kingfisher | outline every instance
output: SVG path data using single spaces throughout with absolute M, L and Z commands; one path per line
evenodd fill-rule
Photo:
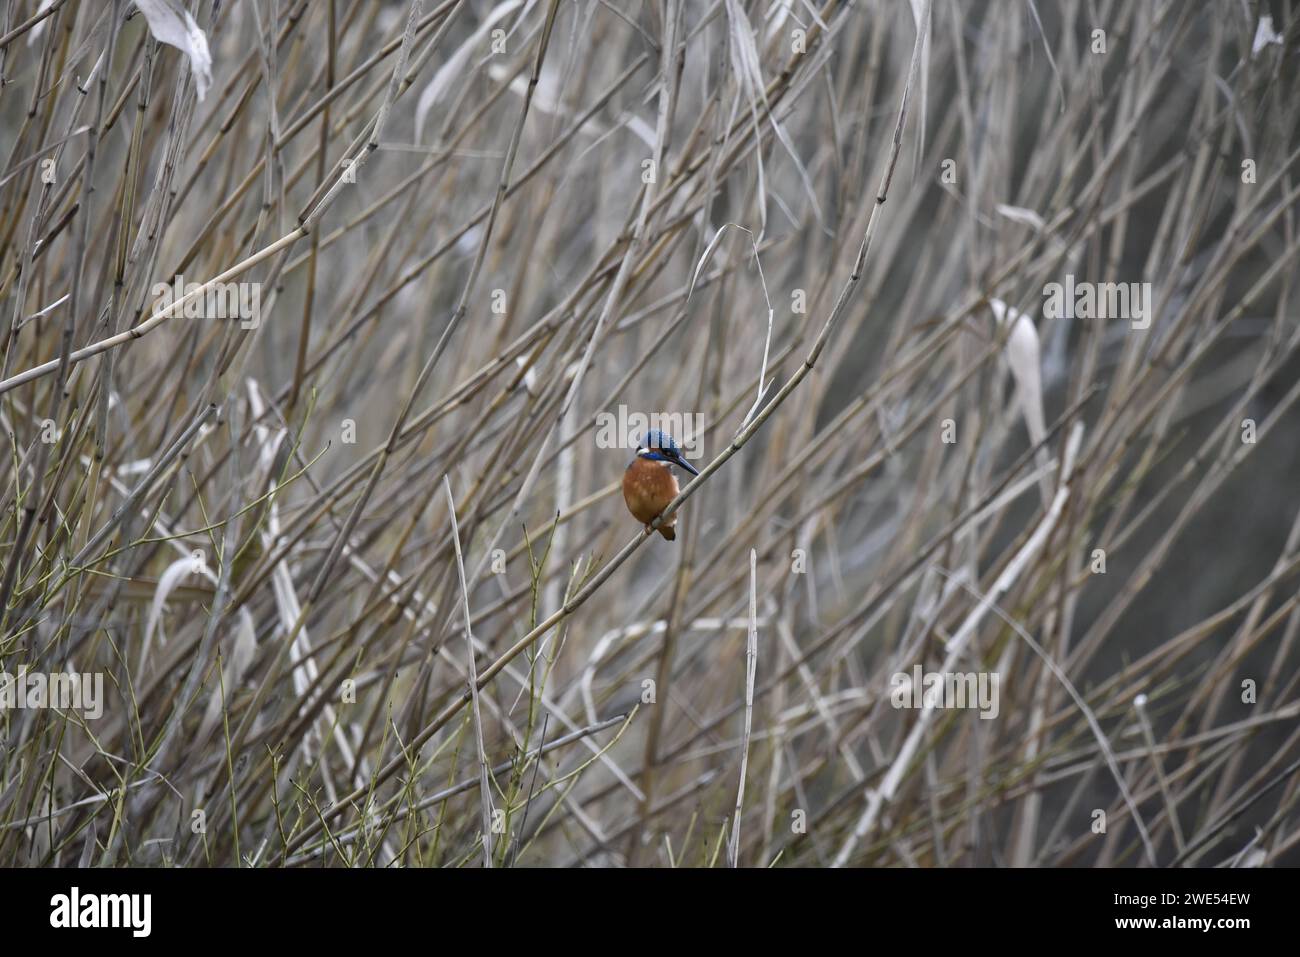
M 635 456 L 625 471 L 622 484 L 624 499 L 632 515 L 644 525 L 647 535 L 652 531 L 650 524 L 680 492 L 678 481 L 671 468 L 675 464 L 696 477 L 701 474 L 684 459 L 676 442 L 667 432 L 655 429 L 648 431 L 640 442 Z M 666 540 L 675 540 L 674 527 L 677 518 L 675 514 L 657 529 Z

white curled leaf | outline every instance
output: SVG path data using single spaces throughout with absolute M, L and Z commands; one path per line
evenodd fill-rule
M 42 34 L 49 20 L 48 17 L 36 23 L 28 32 L 27 45 L 30 47 L 34 45 Z M 53 0 L 42 0 L 36 12 L 41 14 L 52 5 Z
M 1045 226 L 1045 222 L 1041 215 L 1031 209 L 1004 204 L 996 204 L 995 211 L 1004 217 L 1013 221 L 1027 225 L 1041 232 Z
M 492 10 L 469 38 L 450 56 L 421 93 L 415 109 L 415 141 L 420 142 L 428 112 L 445 93 L 454 79 L 464 73 L 465 65 L 474 51 L 482 49 L 483 40 L 495 24 L 521 6 L 524 0 L 508 0 Z
M 1259 868 L 1266 865 L 1268 858 L 1268 854 L 1263 848 L 1253 848 L 1244 855 L 1237 866 L 1245 868 Z
M 1260 17 L 1255 36 L 1253 40 L 1251 55 L 1252 59 L 1270 44 L 1283 44 L 1283 36 L 1274 29 L 1272 17 L 1266 15 Z
M 1051 466 L 1050 455 L 1042 443 L 1046 436 L 1045 419 L 1042 399 L 1040 338 L 1031 318 L 998 299 L 991 299 L 990 306 L 1001 330 L 1011 327 L 1005 343 L 1005 355 L 1015 381 L 1018 400 L 1031 443 L 1038 446 L 1035 457 L 1039 472 L 1040 490 L 1045 504 L 1053 498 L 1047 477 L 1047 471 Z
M 193 574 L 201 574 L 215 583 L 217 579 L 215 575 L 202 560 L 192 556 L 185 556 L 171 563 L 160 577 L 147 615 L 145 630 L 138 667 L 142 673 L 146 663 L 155 629 L 158 633 L 160 646 L 165 643 L 165 633 L 162 627 L 161 619 L 163 608 L 170 593 L 188 577 Z
M 1036 444 L 1045 437 L 1045 421 L 1042 404 L 1041 385 L 1040 346 L 1037 330 L 1029 317 L 998 299 L 991 299 L 990 304 L 1000 328 L 1011 327 L 1005 346 L 1005 354 L 1017 387 L 1022 412 L 1032 442 Z
M 205 35 L 187 10 L 179 10 L 166 0 L 133 0 L 145 17 L 151 33 L 158 42 L 174 47 L 186 55 L 195 79 L 198 100 L 203 100 L 212 82 L 212 60 Z

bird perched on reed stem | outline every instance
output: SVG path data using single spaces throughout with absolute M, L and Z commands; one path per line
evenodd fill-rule
M 676 442 L 668 433 L 656 429 L 648 431 L 639 446 L 635 456 L 625 471 L 622 484 L 624 499 L 632 515 L 644 525 L 647 535 L 652 531 L 650 524 L 680 492 L 678 481 L 671 467 L 676 465 L 693 475 L 699 475 L 698 471 L 684 459 Z M 674 526 L 678 516 L 676 513 L 657 529 L 663 537 L 670 541 L 675 539 Z

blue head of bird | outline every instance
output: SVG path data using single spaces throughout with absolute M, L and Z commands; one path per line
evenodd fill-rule
M 637 456 L 651 460 L 676 465 L 693 475 L 699 476 L 698 470 L 685 460 L 678 445 L 671 435 L 662 430 L 654 429 L 648 431 L 638 444 Z

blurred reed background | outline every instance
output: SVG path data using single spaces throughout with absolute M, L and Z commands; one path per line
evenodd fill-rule
M 4 326 L 1 672 L 102 674 L 103 714 L 12 707 L 0 712 L 0 862 L 6 865 L 377 866 L 1274 865 L 1298 860 L 1300 475 L 1297 401 L 1298 23 L 1296 3 L 1083 0 L 494 2 L 7 0 L 0 15 L 0 312 Z M 632 447 L 600 440 L 600 422 L 620 411 L 699 416 L 699 481 L 681 510 L 676 542 L 644 537 L 618 490 Z M 893 676 L 916 667 L 997 676 L 998 712 L 892 707 Z M 1151 284 L 1150 322 L 1045 316 L 1045 288 L 1067 280 Z M 236 318 L 217 318 L 210 293 L 226 295 Z

